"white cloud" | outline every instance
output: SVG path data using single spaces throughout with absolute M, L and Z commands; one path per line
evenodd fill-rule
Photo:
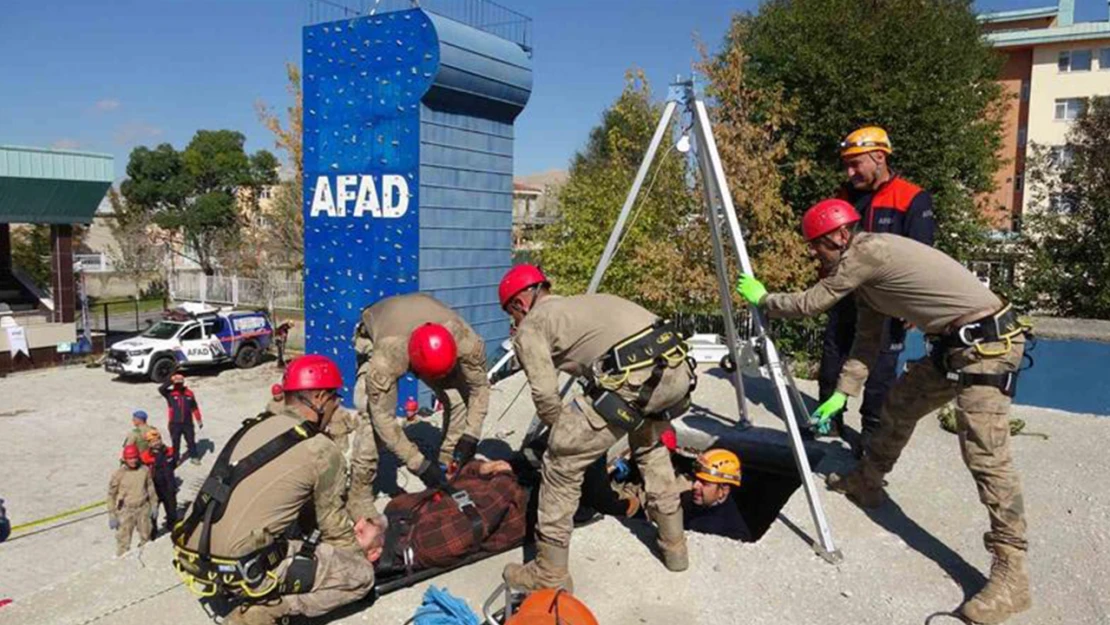
M 98 100 L 95 104 L 95 109 L 100 112 L 110 112 L 118 109 L 121 105 L 119 99 L 109 98 Z
M 80 142 L 74 139 L 68 138 L 62 138 L 55 141 L 51 144 L 51 148 L 65 150 L 76 150 L 81 146 Z
M 128 145 L 163 135 L 163 129 L 140 121 L 133 121 L 124 124 L 116 128 L 115 133 L 115 143 L 122 145 Z

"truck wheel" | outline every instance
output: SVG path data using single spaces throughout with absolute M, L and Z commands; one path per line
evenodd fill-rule
M 176 368 L 176 361 L 170 356 L 160 356 L 152 363 L 149 376 L 153 382 L 160 384 L 168 380 Z
M 251 343 L 240 347 L 235 358 L 235 366 L 241 369 L 252 368 L 259 364 L 260 358 L 260 353 L 257 347 Z
M 725 354 L 721 359 L 719 363 L 720 368 L 729 373 L 733 373 L 736 369 L 735 364 L 732 359 L 731 354 Z

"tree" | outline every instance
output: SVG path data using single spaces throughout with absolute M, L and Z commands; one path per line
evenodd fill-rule
M 108 192 L 108 199 L 113 208 L 114 218 L 109 225 L 113 238 L 113 243 L 108 252 L 115 270 L 128 278 L 134 287 L 134 293 L 137 298 L 149 278 L 160 271 L 164 265 L 166 242 L 161 240 L 150 214 L 140 211 L 130 209 L 118 191 L 111 187 Z
M 1025 218 L 1024 239 L 1017 269 L 1023 282 L 1022 293 L 1026 301 L 1052 314 L 1110 320 L 1110 239 L 1105 235 L 1110 222 L 1110 97 L 1091 98 L 1068 132 L 1066 145 L 1062 149 L 1034 145 L 1027 170 L 1031 195 L 1030 209 Z
M 837 151 L 838 140 L 855 128 L 867 124 L 881 125 L 891 133 L 894 145 L 893 166 L 934 194 L 938 223 L 938 246 L 957 258 L 966 259 L 980 253 L 985 224 L 974 198 L 992 188 L 1001 140 L 1002 89 L 996 81 L 1002 60 L 985 41 L 969 0 L 770 0 L 753 16 L 739 18 L 745 24 L 726 45 L 738 45 L 751 57 L 744 78 L 746 88 L 767 92 L 780 91 L 794 113 L 775 134 L 785 139 L 782 197 L 798 212 L 833 193 L 842 180 Z M 750 111 L 755 120 L 774 121 L 773 110 L 763 106 Z
M 557 291 L 572 293 L 585 292 L 662 112 L 662 107 L 652 103 L 650 89 L 641 72 L 631 71 L 626 76 L 626 85 L 620 96 L 602 115 L 601 123 L 591 131 L 585 148 L 573 157 L 569 177 L 558 197 L 563 210 L 560 221 L 547 227 L 540 235 L 539 260 L 553 280 Z M 602 282 L 602 290 L 629 298 L 659 313 L 701 310 L 718 297 L 712 278 L 712 265 L 702 263 L 709 248 L 694 251 L 685 244 L 700 231 L 696 223 L 701 207 L 687 185 L 687 166 L 683 156 L 667 141 L 651 166 L 618 248 Z
M 51 280 L 50 256 L 52 251 L 50 226 L 46 224 L 35 224 L 11 229 L 12 256 L 13 264 L 23 270 L 39 288 L 49 287 Z
M 277 159 L 265 149 L 248 156 L 244 149 L 245 138 L 241 133 L 228 130 L 210 131 L 200 130 L 180 153 L 169 144 L 162 144 L 153 149 L 139 147 L 132 151 L 127 168 L 128 179 L 121 184 L 120 192 L 130 209 L 145 213 L 156 226 L 181 237 L 185 245 L 174 252 L 196 261 L 208 276 L 214 273 L 217 259 L 236 248 L 240 225 L 238 216 L 240 203 L 257 204 L 261 189 L 277 182 Z
M 710 99 L 714 134 L 735 207 L 745 228 L 745 240 L 754 268 L 763 282 L 772 290 L 793 290 L 805 287 L 813 276 L 814 267 L 799 232 L 797 217 L 780 192 L 786 180 L 781 168 L 788 154 L 788 145 L 781 132 L 782 128 L 794 122 L 796 110 L 783 102 L 779 88 L 755 90 L 747 79 L 749 59 L 740 42 L 748 35 L 749 21 L 734 16 L 722 50 L 715 56 L 708 58 L 703 48 L 699 70 L 707 77 L 706 95 Z
M 255 107 L 260 120 L 274 135 L 276 147 L 284 152 L 292 168 L 292 175 L 288 181 L 284 181 L 275 189 L 268 216 L 271 242 L 286 251 L 288 259 L 285 265 L 295 268 L 302 268 L 304 247 L 303 238 L 304 227 L 303 212 L 303 148 L 302 141 L 303 119 L 303 97 L 300 70 L 295 64 L 286 63 L 287 91 L 293 102 L 286 109 L 286 121 L 283 125 L 281 118 L 263 102 L 258 102 Z

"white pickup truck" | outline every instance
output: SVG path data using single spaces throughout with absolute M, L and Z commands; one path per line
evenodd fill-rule
M 176 369 L 227 363 L 231 363 L 240 368 L 250 368 L 260 363 L 271 342 L 273 330 L 269 317 L 264 311 L 215 309 L 193 305 L 173 311 L 139 335 L 113 344 L 104 362 L 105 371 L 123 376 L 148 378 L 157 384 L 165 381 Z

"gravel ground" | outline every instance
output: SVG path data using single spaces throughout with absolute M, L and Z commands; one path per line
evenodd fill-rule
M 606 625 L 740 622 L 745 623 L 957 623 L 954 617 L 931 615 L 951 610 L 982 585 L 990 561 L 980 539 L 988 524 L 973 484 L 960 459 L 957 440 L 926 417 L 889 482 L 890 502 L 868 515 L 837 495 L 822 491 L 822 500 L 844 562 L 828 565 L 809 548 L 814 532 L 805 497 L 798 490 L 762 541 L 743 545 L 715 537 L 690 535 L 691 569 L 683 574 L 668 573 L 644 546 L 644 529 L 608 519 L 575 532 L 571 563 L 578 593 Z M 1110 494 L 1103 484 L 1110 419 L 1019 406 L 1014 413 L 1049 439 L 1021 435 L 1012 443 L 1026 491 L 1035 608 L 1009 622 L 1017 624 L 1110 624 L 1110 599 L 1104 590 L 1110 575 Z M 132 408 L 141 407 L 156 415 L 151 424 L 163 426 L 162 401 L 152 384 L 119 383 L 100 370 L 66 369 L 19 374 L 0 381 L 0 492 L 16 525 L 101 500 Z M 117 560 L 112 559 L 114 540 L 100 512 L 41 527 L 41 533 L 20 533 L 0 547 L 0 597 L 14 597 L 15 603 L 0 610 L 0 623 L 110 623 L 148 625 L 153 615 L 171 615 L 174 623 L 205 623 L 209 620 L 172 571 L 168 539 L 160 539 Z M 207 420 L 202 436 L 220 445 L 242 419 L 263 406 L 269 384 L 278 377 L 271 363 L 250 371 L 224 370 L 217 375 L 191 378 Z M 502 565 L 521 556 L 512 551 L 382 598 L 374 606 L 337 617 L 336 623 L 402 623 L 412 615 L 429 583 L 446 587 L 477 610 L 498 584 Z M 533 412 L 527 392 L 498 420 L 522 386 L 518 375 L 495 388 L 485 434 L 516 444 Z M 735 415 L 731 388 L 713 372 L 702 376 L 695 403 L 713 414 Z M 686 422 L 683 437 L 731 437 L 736 432 L 708 417 Z M 778 422 L 766 413 L 767 385 L 748 384 L 756 424 L 774 428 Z M 839 444 L 826 442 L 820 474 L 850 464 L 850 455 Z M 213 457 L 208 455 L 204 467 L 183 467 L 184 493 L 194 492 Z M 403 471 L 395 478 L 402 488 L 410 482 Z

